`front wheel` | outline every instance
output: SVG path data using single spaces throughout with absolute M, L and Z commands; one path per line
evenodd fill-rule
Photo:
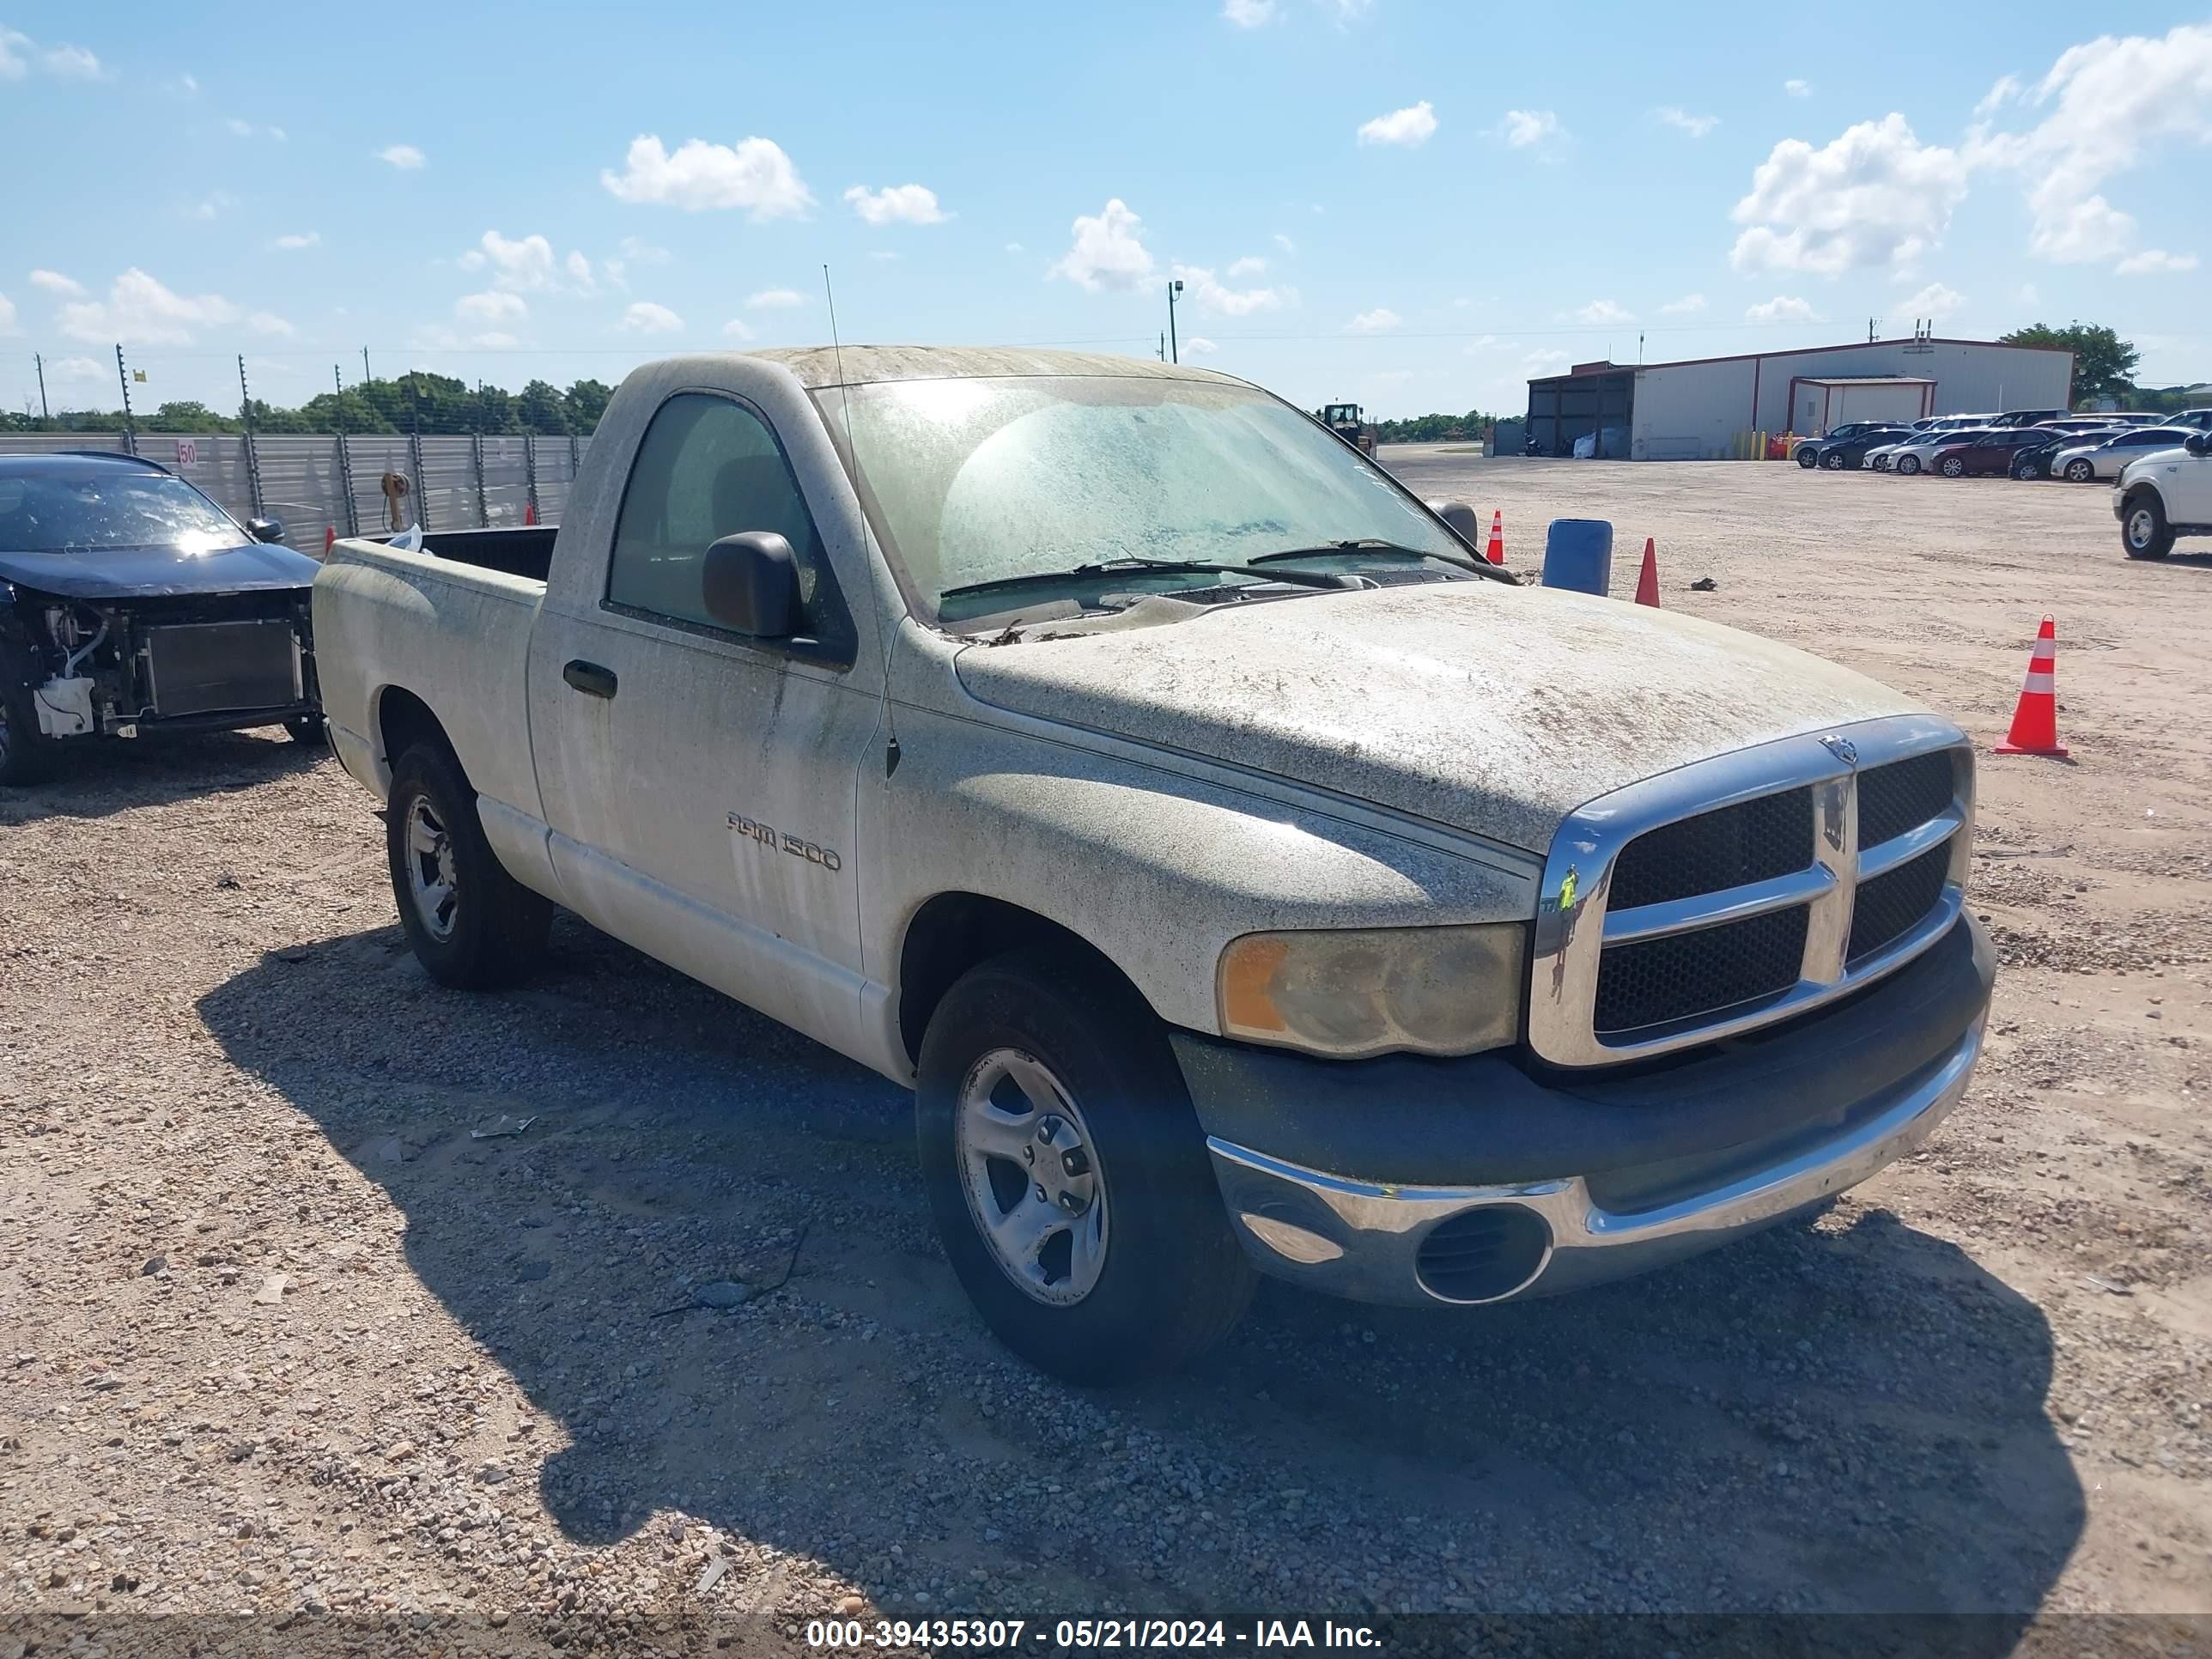
M 2146 490 L 2127 501 L 2122 525 L 2124 548 L 2130 559 L 2153 561 L 2166 559 L 2172 550 L 2175 536 L 2157 495 Z
M 57 743 L 44 733 L 39 720 L 31 685 L 33 672 L 28 654 L 3 636 L 0 636 L 0 787 L 31 785 L 52 775 Z
M 1800 445 L 1796 453 L 1797 464 L 1803 469 L 1811 470 L 1819 464 L 1819 456 L 1814 446 L 1810 444 Z
M 975 967 L 951 988 L 931 1018 L 917 1066 L 916 1121 L 921 1168 L 940 1237 L 960 1284 L 998 1339 L 1031 1364 L 1074 1383 L 1115 1382 L 1170 1370 L 1219 1340 L 1243 1312 L 1257 1277 L 1231 1229 L 1185 1085 L 1158 1018 L 1124 982 L 1062 950 L 1013 951 Z
M 2094 477 L 2094 465 L 2086 459 L 2076 459 L 2069 463 L 2064 469 L 2064 477 L 2069 481 L 2077 483 L 2092 482 Z
M 2031 459 L 2024 459 L 2015 464 L 2012 470 L 2012 476 L 2014 479 L 2023 481 L 2033 481 L 2041 475 L 2041 469 L 2038 463 Z
M 545 946 L 552 907 L 543 896 L 517 883 L 501 865 L 477 817 L 477 798 L 453 756 L 441 747 L 419 744 L 405 751 L 394 766 L 386 814 L 388 860 L 399 919 L 416 956 L 434 979 L 455 988 L 482 988 L 507 983 L 520 976 Z
M 1941 472 L 1945 477 L 1955 479 L 1963 477 L 1966 468 L 1961 459 L 1954 457 L 1946 459 L 1941 465 Z
M 1844 470 L 1845 464 L 1844 458 L 1840 452 L 1832 450 L 1821 456 L 1820 463 L 1823 469 L 1833 471 Z
M 1898 459 L 1894 470 L 1903 476 L 1915 476 L 1921 471 L 1921 463 L 1917 457 L 1908 455 Z

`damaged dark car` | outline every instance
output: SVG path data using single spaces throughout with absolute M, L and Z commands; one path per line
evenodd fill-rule
M 318 562 L 282 545 L 283 525 L 269 519 L 240 525 L 193 485 L 152 462 L 121 454 L 68 453 L 0 456 L 0 787 L 39 781 L 74 743 L 282 725 L 299 742 L 319 744 L 325 736 L 313 655 L 309 601 Z

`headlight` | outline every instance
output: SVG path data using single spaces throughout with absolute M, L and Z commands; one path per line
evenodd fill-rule
M 1516 922 L 1459 927 L 1253 933 L 1234 940 L 1223 953 L 1218 969 L 1218 998 L 1222 1030 L 1229 1036 L 1344 1059 L 1397 1050 L 1455 1056 L 1511 1043 L 1518 1036 L 1528 926 Z

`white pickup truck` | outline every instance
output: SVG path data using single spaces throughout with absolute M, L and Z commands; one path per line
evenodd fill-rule
M 487 987 L 526 971 L 556 905 L 915 1091 L 921 1168 L 951 1266 L 992 1329 L 1033 1363 L 1073 1379 L 1107 1380 L 1171 1366 L 1226 1332 L 1262 1271 L 1356 1299 L 1464 1306 L 1551 1291 L 1648 1267 L 1819 1205 L 1918 1144 L 1963 1095 L 1981 1043 L 1993 958 L 1961 898 L 1972 831 L 1972 752 L 1956 727 L 1859 674 L 1712 623 L 1523 584 L 1482 562 L 1437 511 L 1297 408 L 1229 376 L 1120 358 L 1025 350 L 854 348 L 679 357 L 638 370 L 609 405 L 559 530 L 431 533 L 421 551 L 341 541 L 314 584 L 324 702 L 343 763 L 384 803 L 398 915 L 423 966 L 447 984 Z
M 2207 429 L 2191 434 L 2179 446 L 2144 456 L 2128 464 L 2120 472 L 2112 494 L 2113 512 L 2121 524 L 2124 550 L 2131 560 L 2163 560 L 2168 556 L 2178 537 L 2212 537 L 2212 411 L 2191 411 L 2208 416 Z

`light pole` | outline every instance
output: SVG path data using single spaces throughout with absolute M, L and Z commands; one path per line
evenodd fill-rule
M 1169 315 L 1169 344 L 1171 362 L 1179 363 L 1179 350 L 1176 337 L 1176 303 L 1184 287 L 1182 280 L 1175 278 L 1167 284 L 1167 295 Z

